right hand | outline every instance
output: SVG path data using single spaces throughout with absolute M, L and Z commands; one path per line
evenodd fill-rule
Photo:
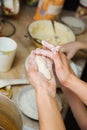
M 36 50 L 36 54 L 44 55 L 45 56 L 49 58 L 54 61 L 55 67 L 55 71 L 58 78 L 61 84 L 63 85 L 70 79 L 71 75 L 74 75 L 74 73 L 68 61 L 66 56 L 62 53 L 59 51 L 61 47 L 59 46 L 56 47 L 50 44 L 45 41 L 42 41 L 42 43 L 46 50 L 42 49 L 38 49 Z
M 67 86 L 65 84 L 68 82 L 71 77 L 71 75 L 74 75 L 74 73 L 69 64 L 66 56 L 62 53 L 61 52 L 57 52 L 53 53 L 53 52 L 49 50 L 37 49 L 35 53 L 38 54 L 43 55 L 49 58 L 54 61 L 56 74 L 59 80 L 62 85 Z
M 74 73 L 67 58 L 63 53 L 59 52 L 55 54 L 54 53 L 53 59 L 55 66 L 55 70 L 58 78 L 60 82 L 63 86 L 66 86 L 67 81 L 68 82 L 72 75 L 74 75 Z
M 79 44 L 81 42 L 73 42 L 69 43 L 61 45 L 60 50 L 61 52 L 65 53 L 65 54 L 69 60 L 70 59 L 73 58 L 77 51 L 80 49 Z

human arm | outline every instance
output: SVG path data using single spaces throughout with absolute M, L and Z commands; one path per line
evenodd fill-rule
M 38 109 L 39 117 L 40 126 L 40 130 L 65 130 L 65 128 L 62 117 L 61 118 L 61 114 L 57 105 L 57 103 L 55 97 L 51 96 L 51 94 L 49 92 L 49 88 L 51 88 L 55 93 L 56 91 L 56 85 L 55 80 L 52 69 L 51 65 L 49 62 L 50 68 L 50 70 L 52 78 L 50 81 L 45 78 L 42 74 L 38 72 L 38 69 L 36 63 L 34 61 L 34 54 L 32 53 L 29 61 L 29 65 L 28 74 L 29 80 L 34 87 L 36 91 L 36 97 Z
M 39 115 L 40 129 L 41 130 L 50 130 L 48 129 L 53 130 L 65 130 L 65 128 L 62 117 L 61 116 L 59 109 L 56 102 L 56 99 L 52 98 L 54 97 L 49 96 L 43 92 L 42 87 L 41 89 L 40 87 L 39 92 L 38 91 L 36 95 L 37 97 L 37 102 Z
M 47 45 L 46 48 L 48 47 L 48 49 L 49 50 L 37 49 L 36 52 L 38 54 L 43 55 L 50 58 L 50 59 L 54 61 L 55 66 L 55 70 L 58 78 L 61 84 L 72 91 L 79 96 L 80 99 L 86 104 L 87 104 L 87 83 L 81 80 L 75 75 L 70 66 L 66 57 L 63 53 L 55 51 L 55 47 L 54 50 L 52 46 L 49 46 L 49 48 Z
M 68 59 L 69 59 L 73 58 L 76 53 L 80 50 L 87 50 L 87 43 L 85 42 L 75 41 L 77 42 L 73 42 L 61 45 L 60 50 L 61 52 L 65 53 Z
M 73 114 L 74 118 L 75 118 L 77 123 L 78 123 L 78 127 L 79 126 L 81 130 L 87 130 L 87 109 L 83 103 L 82 102 L 77 95 L 68 89 L 64 87 L 62 87 L 62 90 L 65 96 L 66 100 L 67 100 Z

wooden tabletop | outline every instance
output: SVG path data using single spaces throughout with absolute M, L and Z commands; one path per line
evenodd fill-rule
M 10 70 L 8 72 L 4 73 L 0 73 L 0 78 L 2 79 L 6 79 L 4 78 L 8 79 L 13 78 L 11 79 L 20 78 L 27 78 L 27 76 L 25 68 L 25 61 L 28 55 L 30 54 L 31 50 L 35 49 L 37 47 L 31 42 L 33 41 L 30 41 L 28 37 L 26 38 L 27 33 L 27 29 L 29 25 L 33 20 L 33 16 L 35 12 L 36 7 L 23 6 L 21 9 L 19 16 L 16 19 L 10 18 L 7 19 L 12 22 L 15 26 L 16 28 L 16 32 L 11 38 L 15 40 L 16 41 L 18 46 L 17 49 L 16 55 L 12 66 Z M 23 118 L 24 125 L 25 123 L 26 125 L 36 129 L 37 130 L 39 129 L 39 122 L 31 119 L 27 117 L 22 114 Z M 13 95 L 12 99 L 17 103 L 17 96 L 19 92 L 20 89 L 22 89 L 23 85 L 19 86 L 17 85 L 12 87 Z M 82 34 L 78 36 L 77 35 L 77 39 L 78 39 L 82 40 L 87 41 L 87 32 L 86 32 Z M 67 107 L 66 103 L 65 104 L 65 108 L 67 108 Z M 67 102 L 65 101 L 64 102 Z

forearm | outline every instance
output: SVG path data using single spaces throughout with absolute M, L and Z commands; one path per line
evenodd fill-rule
M 69 104 L 73 114 L 81 130 L 87 130 L 87 110 L 83 103 L 81 101 L 78 97 L 78 96 L 68 89 L 64 87 L 62 87 L 63 93 L 64 93 L 67 100 Z
M 65 130 L 65 128 L 61 115 L 57 105 L 56 100 L 55 98 L 50 96 L 50 95 L 47 94 L 47 92 L 43 91 L 42 88 L 40 88 L 36 95 L 37 95 L 37 102 L 38 108 L 39 118 L 40 126 L 40 130 Z
M 66 81 L 63 85 L 67 87 L 68 89 L 72 91 L 77 95 L 78 95 L 81 100 L 87 105 L 87 83 L 81 80 L 77 77 L 75 75 L 71 74 L 68 80 L 69 81 Z

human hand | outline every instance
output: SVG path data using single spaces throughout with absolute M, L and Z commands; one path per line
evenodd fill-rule
M 65 54 L 69 60 L 70 59 L 73 58 L 73 57 L 77 52 L 80 48 L 80 44 L 79 46 L 80 42 L 72 42 L 70 43 L 69 43 L 61 45 L 60 50 L 61 52 L 65 53 Z
M 53 72 L 52 65 L 52 61 L 47 58 L 45 58 L 47 64 L 50 70 L 51 78 L 50 80 L 46 79 L 44 75 L 43 77 L 43 73 L 42 75 L 38 70 L 37 64 L 35 62 L 35 55 L 34 50 L 29 57 L 29 64 L 28 73 L 28 77 L 30 82 L 34 87 L 37 92 L 40 88 L 41 86 L 42 90 L 46 90 L 46 92 L 50 93 L 51 96 L 55 96 L 56 90 L 56 83 L 55 78 Z
M 54 46 L 49 44 L 49 43 L 43 41 L 43 45 L 45 46 L 46 50 L 42 49 L 38 49 L 34 52 L 37 54 L 43 55 L 49 58 L 54 61 L 55 66 L 55 70 L 58 78 L 61 84 L 64 85 L 66 81 L 67 83 L 68 79 L 69 81 L 70 75 L 74 74 L 74 73 L 69 64 L 69 60 L 68 62 L 67 58 L 63 53 L 59 52 L 57 51 L 59 51 L 59 47 L 54 47 Z
M 70 63 L 66 56 L 62 53 L 61 52 L 57 52 L 59 53 L 55 53 L 53 56 L 53 60 L 55 65 L 55 70 L 58 78 L 60 82 L 63 86 L 67 86 L 66 85 L 69 80 L 71 80 L 72 75 L 76 75 L 75 74 L 72 69 L 70 65 Z
M 66 56 L 62 53 L 60 52 L 54 53 L 48 50 L 38 49 L 37 51 L 36 49 L 36 54 L 44 55 L 44 56 L 48 57 L 52 60 L 54 61 L 55 67 L 55 71 L 57 76 L 59 80 L 62 85 L 66 85 L 65 84 L 70 78 L 73 73 L 74 76 L 74 73 L 69 64 L 69 61 L 68 61 Z

